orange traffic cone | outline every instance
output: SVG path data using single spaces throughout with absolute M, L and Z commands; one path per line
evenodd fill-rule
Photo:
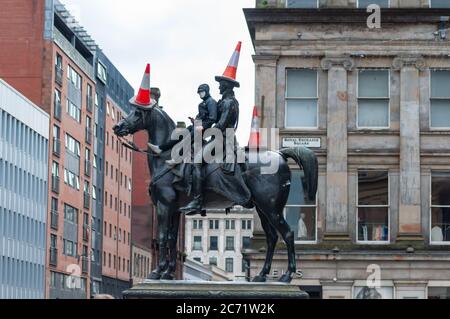
M 258 149 L 260 145 L 260 123 L 257 108 L 255 105 L 253 112 L 250 136 L 248 146 L 251 149 Z
M 215 77 L 216 81 L 220 81 L 224 80 L 228 81 L 232 83 L 237 87 L 240 87 L 240 84 L 236 80 L 237 69 L 238 67 L 242 43 L 243 42 L 239 41 L 233 54 L 224 73 L 223 72 L 223 76 L 217 76 Z
M 138 94 L 135 97 L 131 98 L 129 102 L 134 105 L 141 108 L 147 109 L 152 103 L 150 95 L 150 64 L 147 64 L 146 68 L 141 84 Z

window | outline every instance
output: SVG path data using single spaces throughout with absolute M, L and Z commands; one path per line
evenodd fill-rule
M 211 236 L 210 239 L 210 249 L 208 250 L 213 251 L 217 251 L 218 249 L 218 237 L 216 236 Z
M 72 172 L 66 169 L 64 169 L 64 183 L 77 190 L 80 190 L 80 181 L 79 176 Z
M 81 90 L 81 86 L 82 80 L 80 75 L 69 65 L 68 68 L 68 80 L 79 90 Z
M 215 229 L 215 230 L 219 229 L 219 220 L 210 220 L 209 223 L 209 229 Z
M 229 251 L 234 251 L 234 237 L 232 236 L 227 236 L 226 239 L 226 250 Z
M 202 246 L 201 241 L 202 243 L 202 237 L 200 236 L 194 236 L 193 250 L 200 250 L 200 251 L 202 250 Z
M 450 128 L 450 70 L 446 71 L 440 70 L 432 70 L 431 73 L 431 110 L 430 108 L 431 116 L 431 128 Z
M 450 287 L 428 287 L 428 299 L 450 299 Z
M 287 0 L 286 4 L 287 8 L 318 8 L 318 0 Z
M 450 8 L 450 1 L 446 0 L 430 0 L 430 7 L 433 8 Z
M 242 224 L 241 228 L 244 230 L 251 230 L 252 228 L 252 221 L 250 220 L 242 220 Z
M 78 210 L 75 208 L 67 204 L 64 204 L 64 220 L 72 223 L 77 224 Z
M 66 134 L 65 137 L 65 146 L 67 150 L 78 157 L 80 157 L 80 143 L 75 139 L 68 134 Z
M 52 176 L 57 178 L 58 176 L 59 178 L 59 164 L 57 162 L 53 161 L 52 166 Z
M 287 128 L 317 128 L 318 124 L 318 75 L 316 70 L 296 69 L 287 70 L 286 83 L 286 111 L 285 124 Z
M 242 249 L 249 249 L 251 245 L 251 237 L 245 236 L 242 239 Z
M 217 257 L 210 257 L 209 260 L 209 265 L 217 266 Z
M 102 63 L 98 62 L 97 65 L 97 77 L 105 84 L 107 84 L 107 70 L 105 66 Z
M 77 244 L 69 240 L 64 239 L 63 244 L 63 249 L 64 255 L 74 257 L 77 255 Z
M 357 209 L 358 241 L 363 242 L 389 242 L 389 205 L 390 201 L 389 190 L 389 175 L 387 171 L 358 171 Z
M 226 229 L 228 230 L 232 229 L 230 230 L 233 230 L 235 229 L 235 220 L 227 220 L 225 221 L 226 227 Z
M 358 128 L 389 128 L 390 124 L 390 117 L 389 113 L 390 97 L 389 70 L 359 70 L 358 77 Z
M 200 257 L 196 257 L 195 256 L 194 261 L 201 263 L 202 263 L 202 261 Z
M 66 108 L 66 112 L 74 119 L 79 123 L 81 123 L 81 108 L 74 104 L 74 103 L 67 99 Z
M 358 8 L 366 8 L 370 5 L 372 4 L 376 4 L 382 8 L 389 8 L 390 6 L 390 0 L 358 0 Z
M 203 229 L 203 220 L 193 220 L 193 229 Z
M 63 65 L 63 60 L 61 55 L 57 53 L 56 54 L 55 65 L 58 69 L 62 69 Z
M 450 188 L 450 172 L 432 172 L 431 181 L 431 243 L 450 243 L 450 198 L 449 194 Z
M 286 222 L 290 225 L 292 232 L 294 230 L 295 240 L 301 242 L 316 242 L 316 225 L 317 215 L 316 202 L 308 200 L 305 191 L 305 187 L 304 172 L 299 170 L 293 170 L 292 174 L 290 190 L 288 200 L 285 211 Z M 299 194 L 303 194 L 303 196 L 299 196 Z
M 225 271 L 229 273 L 232 273 L 234 270 L 234 262 L 233 258 L 226 258 L 225 261 Z

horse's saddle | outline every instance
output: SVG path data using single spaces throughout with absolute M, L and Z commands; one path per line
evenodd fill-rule
M 210 191 L 224 197 L 234 204 L 249 208 L 253 207 L 251 200 L 251 193 L 246 184 L 243 175 L 245 168 L 238 164 L 220 163 L 214 163 L 210 164 L 204 164 L 202 168 L 203 172 L 203 188 L 205 192 Z M 174 186 L 177 190 L 184 192 L 190 196 L 192 187 L 192 174 L 193 164 L 189 163 L 181 163 L 173 168 L 172 171 L 175 175 Z

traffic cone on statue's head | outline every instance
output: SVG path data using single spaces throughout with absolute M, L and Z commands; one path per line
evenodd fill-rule
M 239 41 L 226 69 L 222 76 L 217 76 L 215 77 L 216 81 L 220 82 L 223 81 L 227 81 L 231 83 L 236 87 L 240 87 L 240 84 L 236 80 L 237 69 L 238 67 L 242 43 L 243 42 Z
M 253 112 L 251 128 L 250 136 L 248 146 L 249 149 L 259 149 L 260 145 L 260 125 L 257 107 L 255 106 L 253 110 Z
M 140 107 L 138 108 L 146 109 L 150 108 L 153 103 L 153 101 L 151 101 L 150 93 L 150 64 L 147 64 L 146 68 L 141 84 L 140 88 L 136 97 L 131 98 L 129 102 L 135 106 Z

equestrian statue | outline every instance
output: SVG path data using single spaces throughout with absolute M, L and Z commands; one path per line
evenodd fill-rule
M 147 132 L 149 141 L 147 150 L 140 150 L 131 142 L 123 142 L 125 146 L 147 154 L 150 173 L 152 177 L 149 192 L 157 212 L 158 228 L 159 262 L 157 266 L 149 275 L 148 280 L 173 280 L 175 276 L 177 257 L 177 242 L 181 212 L 189 215 L 200 214 L 205 215 L 206 208 L 227 209 L 237 205 L 256 209 L 266 236 L 267 244 L 266 259 L 262 270 L 252 281 L 257 282 L 265 282 L 270 271 L 274 253 L 279 233 L 286 245 L 288 257 L 288 268 L 278 281 L 285 283 L 290 283 L 296 271 L 294 235 L 284 217 L 284 211 L 289 195 L 291 180 L 291 173 L 287 159 L 292 159 L 304 172 L 304 184 L 305 194 L 298 194 L 312 200 L 316 198 L 318 175 L 318 162 L 314 152 L 304 147 L 286 148 L 276 151 L 247 149 L 243 150 L 235 146 L 235 138 L 229 138 L 229 131 L 234 132 L 238 125 L 239 113 L 239 105 L 233 90 L 241 85 L 235 80 L 241 46 L 240 41 L 223 75 L 215 77 L 220 87 L 221 99 L 217 102 L 211 97 L 209 85 L 201 85 L 197 91 L 202 101 L 199 106 L 199 112 L 185 136 L 191 137 L 210 128 L 215 129 L 224 136 L 223 148 L 233 147 L 234 161 L 230 163 L 226 161 L 206 162 L 201 158 L 213 151 L 213 145 L 217 145 L 217 140 L 201 141 L 201 150 L 190 154 L 190 158 L 185 154 L 181 161 L 174 158 L 174 150 L 184 142 L 182 138 L 173 139 L 173 133 L 178 130 L 174 122 L 164 110 L 158 105 L 150 88 L 150 65 L 147 66 L 139 93 L 129 101 L 133 108 L 130 114 L 113 127 L 114 132 L 120 139 L 143 130 Z M 266 172 L 267 163 L 276 163 L 275 170 Z M 237 161 L 239 150 L 244 154 L 242 161 Z M 187 159 L 194 160 L 192 165 Z

